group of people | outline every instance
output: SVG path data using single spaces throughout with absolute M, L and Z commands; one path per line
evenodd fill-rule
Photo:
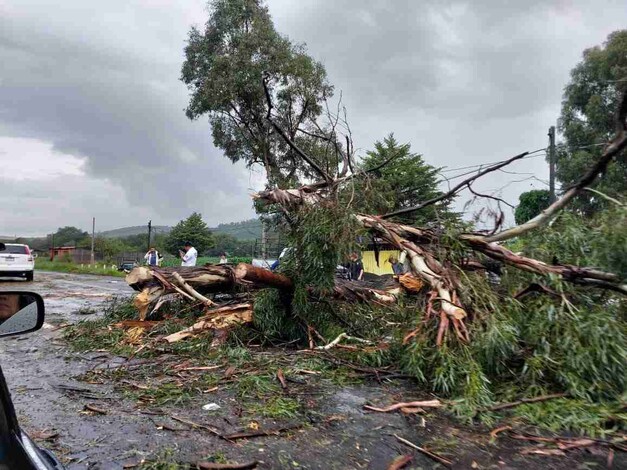
M 179 256 L 181 259 L 181 266 L 196 266 L 198 255 L 197 250 L 193 247 L 191 242 L 187 241 L 184 245 L 183 249 L 179 251 Z M 151 247 L 144 257 L 145 261 L 148 266 L 160 266 L 164 257 L 153 247 Z M 226 253 L 222 252 L 220 256 L 219 264 L 228 264 L 228 259 Z
M 357 252 L 352 252 L 347 263 L 343 266 L 347 269 L 349 279 L 361 281 L 364 276 L 364 268 L 363 263 Z M 179 250 L 179 256 L 181 259 L 181 266 L 195 266 L 198 258 L 198 252 L 189 241 L 184 244 L 183 250 Z M 160 266 L 163 259 L 162 255 L 152 246 L 144 257 L 146 264 L 150 266 Z M 388 261 L 392 267 L 393 273 L 396 277 L 402 275 L 405 271 L 403 262 L 394 256 L 389 256 Z M 286 247 L 279 257 L 271 267 L 273 271 L 278 268 L 280 261 L 290 249 Z M 222 252 L 220 256 L 219 264 L 228 264 L 228 259 L 226 253 Z
M 179 256 L 181 259 L 181 266 L 195 266 L 197 261 L 198 254 L 197 250 L 193 247 L 191 242 L 185 242 L 183 249 L 179 251 Z M 149 266 L 155 266 L 157 267 L 161 265 L 163 257 L 154 247 L 150 247 L 148 252 L 144 256 L 145 263 Z
M 364 271 L 363 263 L 356 252 L 350 254 L 349 262 L 344 266 L 347 267 L 349 279 L 363 281 Z M 406 272 L 404 260 L 400 260 L 396 256 L 392 255 L 387 260 L 390 264 L 392 268 L 393 274 L 395 277 L 400 276 Z

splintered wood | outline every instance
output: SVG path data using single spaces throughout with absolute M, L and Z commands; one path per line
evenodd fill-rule
M 211 330 L 218 332 L 217 337 L 223 337 L 220 332 L 235 326 L 252 322 L 253 316 L 252 304 L 246 303 L 223 307 L 207 311 L 206 315 L 200 318 L 198 322 L 191 326 L 164 338 L 169 343 L 173 343 L 196 335 Z

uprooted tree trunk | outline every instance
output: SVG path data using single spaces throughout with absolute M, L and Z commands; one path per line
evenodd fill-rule
M 141 320 L 146 318 L 149 308 L 153 303 L 166 294 L 177 293 L 189 299 L 203 302 L 208 307 L 213 306 L 213 302 L 203 294 L 234 292 L 238 289 L 273 287 L 284 290 L 290 290 L 293 286 L 291 280 L 283 275 L 250 265 L 242 263 L 234 267 L 226 265 L 210 265 L 194 267 L 168 267 L 164 268 L 148 267 L 136 267 L 126 277 L 127 283 L 134 289 L 140 291 L 134 302 Z
M 292 280 L 284 275 L 240 262 L 237 266 L 221 265 L 209 265 L 193 267 L 170 267 L 166 268 L 144 267 L 134 268 L 126 277 L 127 283 L 134 289 L 141 292 L 135 297 L 134 303 L 139 312 L 139 317 L 141 321 L 147 317 L 150 307 L 169 294 L 178 294 L 190 300 L 194 300 L 205 304 L 207 311 L 216 312 L 214 302 L 206 297 L 205 294 L 220 293 L 234 293 L 239 291 L 256 290 L 266 288 L 275 288 L 290 294 L 294 288 Z M 394 303 L 403 291 L 420 288 L 415 280 L 405 279 L 403 283 L 391 282 L 386 286 L 379 288 L 362 283 L 337 278 L 331 294 L 335 300 L 354 302 L 360 301 L 384 304 Z M 311 295 L 316 296 L 317 292 L 311 291 Z

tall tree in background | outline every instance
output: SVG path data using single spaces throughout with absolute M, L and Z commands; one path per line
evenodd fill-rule
M 71 226 L 66 226 L 58 229 L 53 235 L 54 239 L 54 246 L 74 245 L 78 244 L 82 239 L 89 236 L 88 232 L 82 230 L 78 228 Z
M 597 46 L 584 51 L 583 60 L 571 72 L 571 82 L 566 86 L 563 98 L 560 125 L 560 129 L 566 144 L 564 149 L 559 152 L 557 157 L 556 176 L 565 189 L 577 181 L 590 165 L 602 152 L 604 143 L 608 140 L 615 130 L 614 116 L 620 94 L 627 86 L 627 30 L 620 30 L 610 34 L 602 47 Z M 598 181 L 594 188 L 612 197 L 623 195 L 627 192 L 627 158 L 624 151 Z M 580 196 L 576 208 L 587 214 L 594 213 L 607 204 L 606 200 L 591 191 Z
M 168 252 L 175 255 L 182 249 L 185 242 L 190 241 L 200 254 L 204 254 L 206 251 L 214 246 L 214 239 L 212 234 L 206 224 L 202 219 L 201 214 L 194 212 L 186 219 L 179 222 L 171 231 L 165 241 L 165 246 Z
M 522 193 L 519 197 L 519 205 L 516 207 L 514 215 L 516 224 L 522 224 L 533 218 L 550 205 L 550 194 L 548 190 L 532 190 Z
M 369 173 L 370 177 L 357 183 L 354 188 L 350 186 L 345 190 L 345 196 L 353 201 L 356 212 L 382 214 L 414 206 L 443 194 L 438 189 L 437 169 L 424 161 L 421 155 L 411 152 L 410 143 L 400 144 L 391 133 L 381 141 L 376 141 L 374 150 L 369 151 L 359 166 L 364 170 L 377 168 L 390 159 L 393 159 L 380 169 Z M 452 215 L 449 208 L 450 199 L 428 207 L 423 211 L 398 218 L 402 223 L 425 225 L 448 218 Z M 358 197 L 351 197 L 356 190 Z
M 234 162 L 242 160 L 249 166 L 260 164 L 267 168 L 269 185 L 293 185 L 298 176 L 302 176 L 306 168 L 277 134 L 266 118 L 268 106 L 264 86 L 264 79 L 274 103 L 276 120 L 293 140 L 300 129 L 311 129 L 311 124 L 322 112 L 321 103 L 332 94 L 332 87 L 328 84 L 324 67 L 307 55 L 303 46 L 294 45 L 275 30 L 267 8 L 261 0 L 211 0 L 208 5 L 211 13 L 203 32 L 192 27 L 185 52 L 186 58 L 182 68 L 182 81 L 188 85 L 192 95 L 186 112 L 189 118 L 195 119 L 207 114 L 211 125 L 214 144 L 225 152 L 226 156 Z M 307 138 L 305 133 L 300 138 Z

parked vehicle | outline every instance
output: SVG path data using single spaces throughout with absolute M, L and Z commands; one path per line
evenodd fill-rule
M 135 260 L 125 260 L 118 264 L 118 271 L 130 272 L 131 270 L 139 265 Z
M 40 447 L 20 428 L 7 385 L 0 366 L 0 470 L 62 470 L 64 467 L 52 453 Z M 0 291 L 0 337 L 22 334 L 40 329 L 44 321 L 44 306 L 43 299 L 37 293 L 21 291 Z
M 22 277 L 28 281 L 32 281 L 34 276 L 34 258 L 28 246 L 24 244 L 0 243 L 0 276 L 11 277 Z

